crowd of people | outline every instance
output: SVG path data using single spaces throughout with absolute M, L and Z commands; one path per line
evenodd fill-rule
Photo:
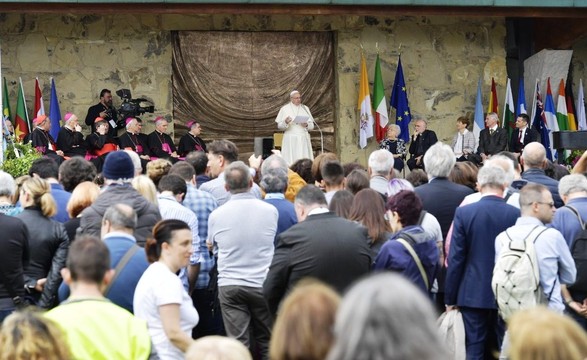
M 435 321 L 442 312 L 458 311 L 463 318 L 466 359 L 508 358 L 514 360 L 587 358 L 587 276 L 582 274 L 581 252 L 587 218 L 587 154 L 582 157 L 571 174 L 555 164 L 548 164 L 545 148 L 539 142 L 515 143 L 511 152 L 487 150 L 502 142 L 502 131 L 491 131 L 496 119 L 489 113 L 480 152 L 474 151 L 466 117 L 457 119 L 457 132 L 451 146 L 439 142 L 423 118 L 415 117 L 415 131 L 409 145 L 398 139 L 399 128 L 391 124 L 380 149 L 370 153 L 367 166 L 342 162 L 332 152 L 290 162 L 277 152 L 264 160 L 251 155 L 247 164 L 239 159 L 238 147 L 227 139 L 205 143 L 199 137 L 200 123 L 191 124 L 193 141 L 175 146 L 166 132 L 167 120 L 158 119 L 155 133 L 142 135 L 138 118 L 128 119 L 124 134 L 110 132 L 108 106 L 91 110 L 103 120 L 85 122 L 94 127 L 93 142 L 106 146 L 114 138 L 112 150 L 89 158 L 78 140 L 75 153 L 49 143 L 39 149 L 45 156 L 35 161 L 26 176 L 16 179 L 0 171 L 0 225 L 4 232 L 0 245 L 0 359 L 312 359 L 451 359 L 451 351 Z M 520 277 L 510 277 L 518 263 L 507 261 L 507 254 L 518 251 L 531 260 Z M 284 127 L 301 126 L 291 122 L 300 115 L 292 105 L 280 116 Z M 76 116 L 69 115 L 64 130 L 79 134 Z M 529 280 L 527 274 L 535 276 L 535 288 L 519 293 Z M 528 137 L 522 115 L 517 139 Z M 37 119 L 37 129 L 46 133 L 47 118 Z M 291 93 L 292 103 L 303 108 L 298 91 Z M 401 176 L 407 151 L 409 173 Z M 109 92 L 102 94 L 107 105 Z

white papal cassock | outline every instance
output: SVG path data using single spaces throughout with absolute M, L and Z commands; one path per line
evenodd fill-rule
M 278 129 L 284 130 L 284 133 L 281 152 L 284 159 L 291 165 L 297 160 L 305 158 L 314 159 L 310 138 L 308 131 L 314 129 L 314 120 L 308 107 L 304 105 L 296 105 L 290 102 L 282 107 L 279 112 L 275 121 L 278 125 Z M 309 116 L 307 129 L 300 125 L 292 122 L 298 116 Z M 288 116 L 293 120 L 287 125 L 285 121 Z

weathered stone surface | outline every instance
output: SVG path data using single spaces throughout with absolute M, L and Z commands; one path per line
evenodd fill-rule
M 0 36 L 2 40 L 2 60 L 3 74 L 9 81 L 9 94 L 16 95 L 16 82 L 21 75 L 30 104 L 35 75 L 42 78 L 44 91 L 50 75 L 55 77 L 63 112 L 72 110 L 81 118 L 85 117 L 88 106 L 97 103 L 100 89 L 109 87 L 113 92 L 121 88 L 130 88 L 134 97 L 146 97 L 155 101 L 156 113 L 145 115 L 145 133 L 153 130 L 152 119 L 157 115 L 172 116 L 172 56 L 171 31 L 334 31 L 336 90 L 337 95 L 335 133 L 338 153 L 342 161 L 357 161 L 366 164 L 369 153 L 378 146 L 371 138 L 368 147 L 362 151 L 358 146 L 357 102 L 360 67 L 361 43 L 366 57 L 369 80 L 372 87 L 375 57 L 379 50 L 386 97 L 388 102 L 400 52 L 412 111 L 429 119 L 429 128 L 437 132 L 440 139 L 450 141 L 455 130 L 454 123 L 457 117 L 474 111 L 477 82 L 481 75 L 485 102 L 492 76 L 498 84 L 498 96 L 501 103 L 507 78 L 505 63 L 505 23 L 503 18 L 481 18 L 402 16 L 344 16 L 234 15 L 228 14 L 194 15 L 171 14 L 153 15 L 38 15 L 0 14 Z M 585 77 L 587 70 L 587 40 L 583 40 L 576 48 L 572 64 L 576 79 Z M 114 102 L 117 106 L 121 101 L 115 94 Z M 48 103 L 49 93 L 44 96 Z

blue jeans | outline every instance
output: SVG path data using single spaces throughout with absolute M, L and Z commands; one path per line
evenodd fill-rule
M 9 315 L 15 311 L 15 308 L 11 308 L 13 309 L 0 309 L 0 324 L 3 323 L 4 319 L 9 316 Z

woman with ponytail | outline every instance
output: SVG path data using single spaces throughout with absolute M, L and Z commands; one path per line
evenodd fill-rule
M 25 288 L 32 299 L 38 306 L 47 309 L 56 306 L 57 291 L 62 279 L 60 271 L 65 265 L 69 244 L 69 240 L 63 224 L 50 219 L 57 211 L 55 200 L 51 194 L 50 184 L 46 180 L 36 177 L 32 177 L 24 182 L 20 190 L 20 202 L 24 210 L 18 216 L 25 224 L 29 233 L 29 243 L 30 261 L 24 270 Z
M 145 249 L 148 261 L 152 263 L 143 274 L 136 287 L 134 297 L 133 306 L 135 316 L 146 320 L 153 343 L 158 355 L 161 360 L 174 359 L 184 359 L 184 354 L 192 342 L 192 330 L 198 323 L 199 317 L 191 299 L 177 274 L 179 270 L 186 267 L 193 252 L 192 243 L 192 234 L 190 228 L 184 221 L 169 219 L 158 222 L 153 229 L 152 238 L 146 241 Z

